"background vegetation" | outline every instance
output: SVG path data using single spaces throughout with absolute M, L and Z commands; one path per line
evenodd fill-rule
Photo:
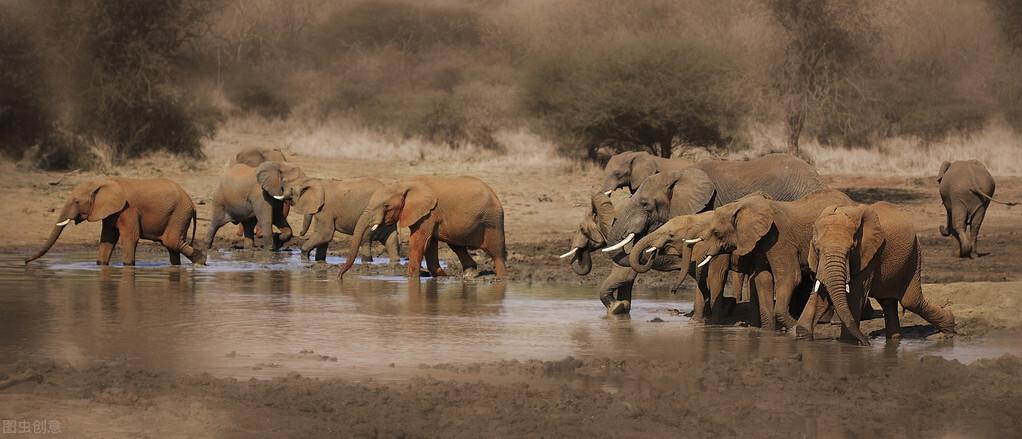
M 1012 160 L 1019 159 L 1017 135 L 1022 126 L 1022 7 L 1014 0 L 886 0 L 866 2 L 839 0 L 445 0 L 430 1 L 218 0 L 1 0 L 0 5 L 0 151 L 43 168 L 73 168 L 118 161 L 156 150 L 201 157 L 203 140 L 238 120 L 263 120 L 270 126 L 313 133 L 326 126 L 339 137 L 325 148 L 336 154 L 366 150 L 343 141 L 370 133 L 392 144 L 426 143 L 452 149 L 504 154 L 528 132 L 542 139 L 539 143 L 565 157 L 598 160 L 608 152 L 639 148 L 667 157 L 704 147 L 712 151 L 793 150 L 830 162 L 842 156 L 889 156 L 904 151 L 952 151 L 944 146 L 994 139 Z

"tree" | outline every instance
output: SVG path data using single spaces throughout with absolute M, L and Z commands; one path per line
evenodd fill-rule
M 742 104 L 728 94 L 734 72 L 724 55 L 674 41 L 649 38 L 613 42 L 596 47 L 557 51 L 536 62 L 528 71 L 523 82 L 523 108 L 545 128 L 576 155 L 579 146 L 593 150 L 608 143 L 619 145 L 618 149 L 643 149 L 662 157 L 670 157 L 677 142 L 698 145 L 723 145 L 729 142 L 743 112 Z

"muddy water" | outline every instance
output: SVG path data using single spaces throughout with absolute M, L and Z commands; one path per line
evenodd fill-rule
M 705 327 L 677 313 L 691 310 L 692 303 L 672 294 L 639 291 L 630 318 L 607 318 L 591 287 L 568 285 L 534 285 L 453 279 L 423 280 L 417 287 L 401 277 L 347 278 L 341 283 L 333 279 L 336 272 L 302 262 L 295 253 L 268 254 L 241 251 L 213 254 L 209 267 L 172 267 L 160 262 L 131 267 L 95 267 L 92 252 L 53 254 L 25 268 L 20 255 L 0 254 L 0 362 L 29 357 L 83 365 L 96 361 L 117 361 L 166 371 L 240 377 L 265 377 L 297 372 L 307 376 L 335 376 L 356 379 L 400 380 L 421 372 L 422 364 L 486 362 L 515 359 L 559 360 L 567 356 L 584 357 L 732 360 L 743 363 L 757 357 L 803 355 L 806 364 L 856 371 L 923 353 L 942 355 L 966 362 L 1007 353 L 1022 354 L 1022 343 L 1012 339 L 926 341 L 921 339 L 889 344 L 878 338 L 872 347 L 862 348 L 831 341 L 802 342 L 744 327 Z

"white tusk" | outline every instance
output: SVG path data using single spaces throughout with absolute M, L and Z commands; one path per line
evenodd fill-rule
M 694 244 L 699 242 L 703 239 L 701 238 L 696 238 L 692 239 L 686 239 L 683 241 L 687 244 Z
M 634 233 L 630 233 L 630 234 L 626 236 L 623 240 L 616 244 L 610 247 L 602 249 L 603 252 L 609 252 L 614 251 L 619 249 L 628 243 L 633 239 L 635 235 Z
M 558 257 L 562 259 L 573 255 L 577 252 L 578 248 L 574 248 Z
M 603 194 L 607 196 L 610 196 L 612 194 L 613 190 L 608 190 L 610 191 L 605 191 Z
M 63 220 L 63 221 L 56 223 L 56 226 L 65 226 L 72 220 L 68 219 Z
M 812 291 L 813 293 L 817 293 L 818 292 L 821 285 L 820 281 L 818 280 L 815 281 L 814 287 Z
M 645 250 L 646 253 L 651 253 L 657 250 L 657 247 L 650 247 Z
M 707 256 L 704 260 L 697 265 L 697 268 L 706 265 L 711 260 L 712 256 Z
M 371 226 L 370 231 L 374 231 L 378 229 L 379 224 L 375 224 Z
M 285 197 L 282 194 L 281 196 L 273 195 L 272 197 L 277 200 L 284 200 Z
M 846 293 L 851 294 L 850 288 L 848 284 L 846 282 L 845 289 Z

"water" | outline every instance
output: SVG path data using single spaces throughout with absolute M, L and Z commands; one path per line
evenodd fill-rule
M 165 371 L 239 377 L 265 377 L 297 372 L 307 376 L 400 380 L 421 372 L 420 364 L 485 362 L 515 359 L 559 360 L 567 356 L 584 357 L 732 360 L 741 364 L 756 357 L 803 355 L 806 364 L 855 371 L 922 353 L 939 355 L 967 362 L 1009 353 L 1022 354 L 1022 344 L 1013 338 L 960 341 L 905 340 L 894 344 L 876 338 L 873 347 L 863 348 L 831 341 L 802 342 L 744 327 L 707 327 L 669 310 L 689 311 L 692 307 L 686 296 L 638 291 L 630 317 L 607 317 L 591 286 L 537 285 L 456 279 L 424 280 L 416 287 L 397 275 L 362 278 L 350 275 L 342 282 L 335 281 L 335 271 L 312 267 L 293 253 L 270 254 L 239 251 L 213 253 L 208 267 L 173 267 L 161 262 L 129 267 L 96 267 L 93 252 L 53 253 L 25 268 L 20 255 L 0 254 L 0 362 L 28 357 L 82 365 L 97 361 L 117 361 Z

